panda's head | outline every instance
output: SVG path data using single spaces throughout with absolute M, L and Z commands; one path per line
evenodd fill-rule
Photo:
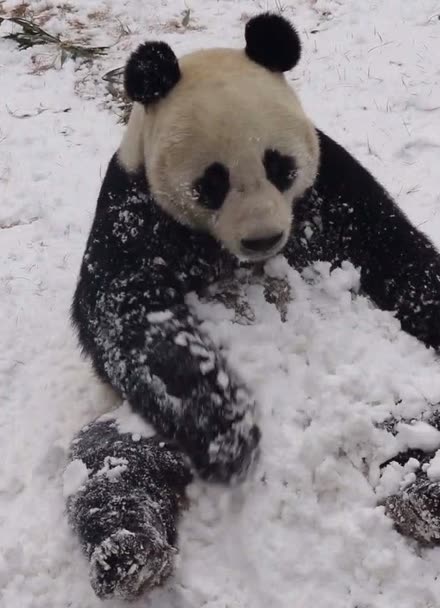
M 239 258 L 251 261 L 264 259 L 280 251 L 287 241 L 291 228 L 293 203 L 314 183 L 318 168 L 319 152 L 316 130 L 304 113 L 297 97 L 282 74 L 296 65 L 300 55 L 300 43 L 295 29 L 279 15 L 263 14 L 251 19 L 246 26 L 246 46 L 244 50 L 216 49 L 193 52 L 178 60 L 168 45 L 162 42 L 146 42 L 129 57 L 125 72 L 125 85 L 128 96 L 135 102 L 119 153 L 119 160 L 127 171 L 145 170 L 155 200 L 171 217 L 197 230 L 207 231 Z

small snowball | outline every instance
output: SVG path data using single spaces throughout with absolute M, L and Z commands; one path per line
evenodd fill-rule
M 210 354 L 206 348 L 203 344 L 191 344 L 190 347 L 190 351 L 194 356 L 203 357 L 208 357 Z
M 406 471 L 410 471 L 413 472 L 417 471 L 420 467 L 420 461 L 415 458 L 410 458 L 407 462 L 404 467 Z
M 307 240 L 310 240 L 312 237 L 314 233 L 313 229 L 309 226 L 306 226 L 304 230 L 304 234 Z
M 200 370 L 203 375 L 205 375 L 214 370 L 215 366 L 215 365 L 214 361 L 207 360 L 207 361 L 202 362 L 200 365 Z
M 179 332 L 181 333 L 177 334 L 174 340 L 175 344 L 183 347 L 188 345 L 188 337 L 186 333 L 184 332 Z
M 78 492 L 88 479 L 89 471 L 82 460 L 76 459 L 69 463 L 63 474 L 63 494 L 65 499 Z
M 109 479 L 112 481 L 116 480 L 123 472 L 127 470 L 128 466 L 128 460 L 124 458 L 110 457 L 110 456 L 105 458 L 104 462 L 104 466 L 98 471 L 97 475 L 101 476 L 105 475 Z
M 420 421 L 412 424 L 400 423 L 397 426 L 397 439 L 400 450 L 413 449 L 420 449 L 427 452 L 437 450 L 440 446 L 440 431 L 425 422 Z
M 147 318 L 150 323 L 163 323 L 168 321 L 173 318 L 173 314 L 171 311 L 167 310 L 166 311 L 154 312 L 147 314 Z
M 287 261 L 284 256 L 280 255 L 270 259 L 266 263 L 264 267 L 265 274 L 270 277 L 282 279 L 286 278 L 289 274 L 291 269 Z
M 164 259 L 160 257 L 156 257 L 153 259 L 153 263 L 156 265 L 162 265 L 166 266 L 166 263 Z
M 415 481 L 416 477 L 415 472 L 420 468 L 420 462 L 414 458 L 410 458 L 404 466 L 401 465 L 396 462 L 392 462 L 384 468 L 379 484 L 376 489 L 376 493 L 380 499 L 381 498 L 395 494 L 408 486 Z
M 224 390 L 228 387 L 229 383 L 229 379 L 227 374 L 223 371 L 219 371 L 217 378 L 217 382 L 220 388 L 224 389 Z
M 358 270 L 348 262 L 344 262 L 339 269 L 338 267 L 331 272 L 329 278 L 322 282 L 322 289 L 330 296 L 337 299 L 341 296 L 341 294 L 350 290 L 356 292 L 359 290 L 360 282 L 360 275 Z
M 156 434 L 153 428 L 147 423 L 136 413 L 132 409 L 128 402 L 124 402 L 120 407 L 113 411 L 105 414 L 100 417 L 99 420 L 104 422 L 105 421 L 114 420 L 119 432 L 122 434 L 132 434 L 133 441 L 139 441 L 141 437 L 148 438 L 152 437 Z
M 440 450 L 438 450 L 433 458 L 430 462 L 426 470 L 428 478 L 433 481 L 440 481 Z
M 415 473 L 412 472 L 405 475 L 402 481 L 401 486 L 402 489 L 406 488 L 416 481 L 416 477 Z

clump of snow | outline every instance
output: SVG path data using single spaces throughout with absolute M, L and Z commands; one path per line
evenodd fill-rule
M 414 458 L 410 458 L 403 466 L 396 462 L 389 463 L 383 470 L 379 484 L 376 487 L 376 495 L 381 499 L 395 494 L 404 489 L 416 480 L 416 472 L 420 467 L 420 462 Z
M 164 311 L 160 312 L 154 312 L 147 314 L 147 318 L 150 323 L 163 323 L 169 320 L 173 317 L 173 313 L 170 311 Z
M 97 473 L 97 475 L 102 476 L 106 476 L 109 480 L 113 481 L 117 480 L 122 473 L 127 470 L 128 466 L 128 462 L 126 458 L 109 457 L 104 458 L 104 465 Z
M 131 433 L 133 436 L 138 438 L 143 437 L 148 438 L 155 435 L 154 429 L 148 424 L 136 413 L 132 409 L 128 403 L 125 402 L 114 410 L 105 414 L 100 417 L 100 421 L 114 420 L 120 433 Z
M 440 446 L 440 431 L 427 423 L 422 421 L 418 421 L 411 424 L 401 423 L 397 424 L 397 439 L 400 452 L 409 449 L 419 449 L 428 452 L 436 451 Z
M 78 459 L 77 459 L 70 462 L 67 466 L 63 474 L 63 496 L 66 498 L 78 492 L 88 480 L 89 472 L 84 462 Z
M 398 450 L 397 440 L 376 426 L 391 416 L 407 420 L 418 417 L 440 400 L 440 366 L 433 353 L 402 332 L 394 316 L 378 311 L 365 299 L 357 296 L 358 272 L 348 265 L 332 274 L 325 264 L 298 275 L 279 257 L 267 266 L 267 274 L 288 281 L 292 300 L 283 323 L 275 306 L 266 302 L 262 285 L 242 285 L 255 320 L 247 325 L 234 323 L 234 313 L 217 302 L 194 302 L 206 328 L 224 351 L 231 364 L 255 390 L 264 429 L 261 461 L 253 477 L 234 490 L 194 484 L 191 490 L 191 506 L 180 526 L 180 553 L 176 575 L 165 588 L 135 602 L 132 607 L 255 608 L 312 606 L 316 608 L 438 608 L 440 604 L 440 562 L 438 549 L 418 551 L 395 531 L 377 503 L 383 492 L 397 491 L 416 471 L 416 462 L 388 466 L 379 486 L 379 464 Z M 91 63 L 66 61 L 61 69 L 38 70 L 38 60 L 55 61 L 54 49 L 41 47 L 19 51 L 14 41 L 0 39 L 0 302 L 0 538 L 0 604 L 8 608 L 100 608 L 88 581 L 88 565 L 66 521 L 61 474 L 64 456 L 71 440 L 84 424 L 110 411 L 121 431 L 149 437 L 153 431 L 125 406 L 113 412 L 115 397 L 97 383 L 88 363 L 82 360 L 69 321 L 69 306 L 103 174 L 123 132 L 116 115 L 103 108 L 113 106 L 101 75 L 123 64 L 128 52 L 146 38 L 165 39 L 180 54 L 205 46 L 243 47 L 243 24 L 246 17 L 281 3 L 246 0 L 192 0 L 188 27 L 182 26 L 184 3 L 179 0 L 77 0 L 71 14 L 89 29 L 92 43 L 117 41 L 108 54 Z M 437 153 L 440 142 L 437 117 L 440 100 L 438 82 L 438 1 L 288 0 L 282 3 L 285 16 L 292 18 L 304 42 L 301 62 L 288 78 L 298 90 L 305 108 L 318 125 L 350 150 L 387 186 L 414 223 L 440 244 L 440 225 Z M 71 34 L 70 10 L 60 11 L 53 31 Z M 117 22 L 132 33 L 121 37 L 110 28 Z M 21 0 L 0 3 L 4 12 L 21 5 Z M 76 463 L 78 477 L 69 489 L 77 488 L 85 469 Z M 34 13 L 50 3 L 45 0 L 31 2 Z M 108 608 L 122 608 L 123 602 L 107 601 Z M 437 479 L 437 456 L 431 474 Z
M 437 451 L 434 457 L 430 462 L 426 470 L 428 478 L 432 481 L 440 481 L 440 451 Z

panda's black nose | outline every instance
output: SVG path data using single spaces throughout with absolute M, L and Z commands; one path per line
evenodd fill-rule
M 241 244 L 242 250 L 246 253 L 263 253 L 272 249 L 278 244 L 279 244 L 283 237 L 283 232 L 281 232 L 271 236 L 257 239 L 242 239 Z

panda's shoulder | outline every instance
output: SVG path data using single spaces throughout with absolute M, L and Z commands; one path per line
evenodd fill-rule
M 337 142 L 321 130 L 316 129 L 319 138 L 320 154 L 319 170 L 314 187 L 315 191 L 324 194 L 332 200 L 338 200 L 342 203 L 355 203 L 359 197 L 363 199 L 388 197 L 384 189 L 368 170 L 353 156 L 347 148 Z
M 119 160 L 116 152 L 109 163 L 100 193 L 88 248 L 91 257 L 98 257 L 102 260 L 111 259 L 112 271 L 116 272 L 119 266 L 134 270 L 142 266 L 149 267 L 151 259 L 163 259 L 165 264 L 170 265 L 178 272 L 186 271 L 191 275 L 206 274 L 208 269 L 225 255 L 221 248 L 213 238 L 177 221 L 156 203 L 149 186 L 143 169 L 136 171 L 128 171 Z

